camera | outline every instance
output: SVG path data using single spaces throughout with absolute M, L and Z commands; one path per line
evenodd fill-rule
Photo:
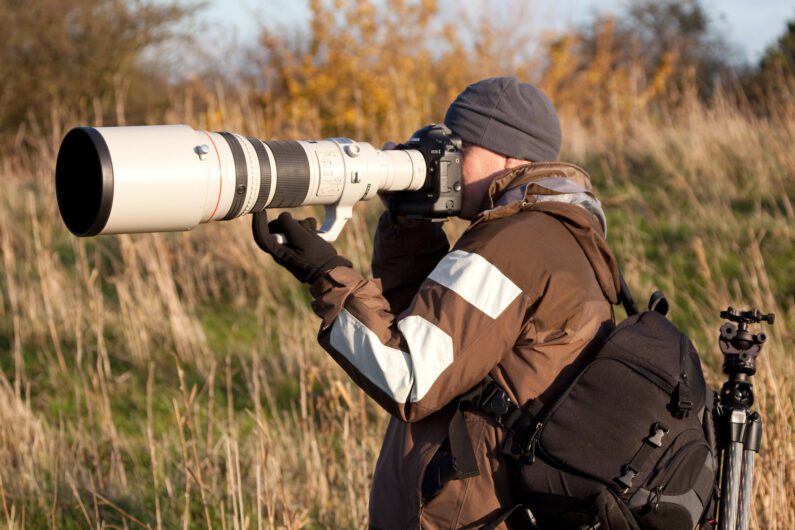
M 390 194 L 388 202 L 390 211 L 396 214 L 420 218 L 444 218 L 456 215 L 461 210 L 462 190 L 462 143 L 460 138 L 443 125 L 431 124 L 414 133 L 406 143 L 396 147 L 400 150 L 418 150 L 426 161 L 427 173 L 426 183 L 421 189 L 414 191 L 403 191 Z

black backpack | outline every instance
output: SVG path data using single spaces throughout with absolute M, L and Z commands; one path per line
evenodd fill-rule
M 594 480 L 602 490 L 590 499 L 573 499 L 572 511 L 590 512 L 586 524 L 575 524 L 574 528 L 606 530 L 610 529 L 691 530 L 713 517 L 717 495 L 716 480 L 718 466 L 713 413 L 716 394 L 706 387 L 698 355 L 690 340 L 665 317 L 668 305 L 662 293 L 654 293 L 647 312 L 638 313 L 622 279 L 622 300 L 629 316 L 603 340 L 585 366 L 558 396 L 546 404 L 534 399 L 520 408 L 513 405 L 503 406 L 492 382 L 486 382 L 481 390 L 464 398 L 473 408 L 496 415 L 507 431 L 503 452 L 523 466 L 531 466 L 537 458 L 574 476 Z M 559 522 L 543 525 L 539 520 L 539 528 L 568 528 Z M 514 511 L 515 507 L 491 524 L 495 527 Z M 539 505 L 552 503 L 541 493 Z

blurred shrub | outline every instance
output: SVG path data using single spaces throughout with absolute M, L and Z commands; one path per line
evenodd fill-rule
M 124 121 L 124 115 L 142 118 L 164 106 L 169 72 L 159 69 L 152 50 L 154 46 L 178 36 L 177 23 L 184 20 L 194 9 L 167 2 L 136 0 L 0 0 L 0 126 L 0 133 L 14 132 L 26 119 L 45 124 L 55 112 L 66 112 L 74 117 L 92 116 L 94 120 Z
M 373 0 L 310 0 L 311 22 L 309 34 L 298 39 L 273 30 L 263 30 L 256 56 L 261 67 L 253 82 L 257 99 L 264 109 L 265 122 L 289 124 L 288 130 L 272 132 L 292 136 L 341 134 L 382 138 L 387 131 L 409 133 L 420 124 L 441 118 L 447 105 L 466 84 L 490 75 L 513 75 L 540 85 L 550 96 L 561 113 L 588 125 L 613 124 L 620 132 L 640 112 L 653 105 L 675 103 L 691 88 L 702 98 L 709 98 L 718 81 L 732 76 L 728 48 L 697 0 L 631 0 L 621 17 L 597 17 L 590 26 L 553 35 L 533 34 L 531 20 L 535 13 L 525 2 L 471 2 L 464 5 L 442 0 L 396 1 L 386 6 Z
M 268 121 L 289 123 L 291 131 L 284 131 L 294 136 L 344 134 L 360 137 L 366 134 L 382 136 L 388 131 L 412 132 L 430 113 L 438 99 L 448 100 L 450 86 L 463 86 L 468 67 L 465 61 L 453 65 L 453 59 L 461 54 L 459 37 L 449 24 L 436 25 L 440 8 L 436 0 L 416 2 L 395 1 L 385 7 L 371 0 L 325 2 L 321 0 L 310 0 L 311 18 L 309 34 L 302 40 L 292 42 L 279 33 L 265 29 L 260 38 L 261 48 L 257 53 L 260 64 L 259 79 L 266 83 L 259 95 L 261 104 L 266 108 Z M 433 43 L 442 40 L 445 46 L 437 48 Z

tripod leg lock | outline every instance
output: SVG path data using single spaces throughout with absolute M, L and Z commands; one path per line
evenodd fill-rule
M 731 442 L 743 442 L 746 429 L 747 419 L 747 414 L 745 410 L 733 409 L 731 412 L 729 420 L 730 424 L 730 438 Z
M 761 417 L 758 412 L 751 412 L 749 416 L 743 439 L 743 443 L 745 451 L 752 451 L 758 454 L 761 444 L 762 428 Z

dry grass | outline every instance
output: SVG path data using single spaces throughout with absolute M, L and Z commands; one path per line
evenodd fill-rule
M 54 150 L 60 130 L 32 151 L 4 155 L 0 162 L 0 286 L 0 519 L 10 528 L 68 527 L 235 528 L 364 527 L 367 493 L 385 416 L 355 388 L 314 343 L 316 321 L 307 307 L 308 293 L 253 246 L 246 220 L 201 227 L 191 233 L 77 239 L 68 235 L 57 214 L 52 183 Z M 795 113 L 773 119 L 752 118 L 726 102 L 711 109 L 693 102 L 660 120 L 638 120 L 631 135 L 599 135 L 568 120 L 566 158 L 582 164 L 592 173 L 610 212 L 610 239 L 638 295 L 659 286 L 673 298 L 673 318 L 696 339 L 716 384 L 720 379 L 716 338 L 719 310 L 727 305 L 758 306 L 778 314 L 756 378 L 758 406 L 765 416 L 764 448 L 757 469 L 754 528 L 779 529 L 795 527 L 795 441 L 793 437 L 793 359 L 795 216 L 792 209 L 795 160 L 792 149 Z M 361 207 L 338 247 L 366 271 L 376 206 Z
M 60 223 L 54 196 L 53 171 L 58 142 L 74 120 L 56 116 L 52 131 L 30 130 L 4 142 L 0 166 L 0 521 L 6 528 L 364 528 L 369 484 L 386 417 L 315 344 L 316 320 L 308 308 L 309 293 L 253 245 L 247 220 L 203 226 L 190 233 L 73 238 Z M 754 528 L 777 530 L 795 528 L 794 362 L 795 340 L 795 108 L 782 103 L 763 119 L 720 97 L 710 107 L 679 93 L 676 105 L 652 106 L 649 94 L 665 84 L 660 72 L 639 91 L 633 65 L 611 76 L 609 58 L 577 75 L 563 46 L 540 82 L 564 109 L 564 159 L 584 166 L 592 175 L 608 210 L 611 243 L 638 298 L 660 287 L 671 297 L 674 320 L 695 339 L 714 385 L 722 380 L 717 345 L 718 311 L 728 305 L 760 307 L 778 314 L 756 376 L 757 407 L 764 415 L 765 435 L 756 473 Z M 267 41 L 273 63 L 262 77 L 282 79 L 257 98 L 240 97 L 199 86 L 174 101 L 165 121 L 276 138 L 317 137 L 332 129 L 374 142 L 402 138 L 424 122 L 440 119 L 441 106 L 466 82 L 508 68 L 488 61 L 505 41 L 493 32 L 475 46 L 478 55 L 465 65 L 455 39 L 448 55 L 419 54 L 417 62 L 401 60 L 399 44 L 369 43 L 395 53 L 380 56 L 359 52 L 345 31 L 323 26 L 321 16 L 314 23 L 318 46 L 327 46 L 328 64 L 308 64 L 278 41 Z M 367 273 L 378 205 L 361 206 L 337 247 Z M 369 12 L 353 12 L 350 16 L 390 31 L 405 17 L 421 17 L 410 6 L 384 26 Z M 376 97 L 348 89 L 378 80 Z M 342 75 L 334 58 L 360 60 L 345 67 L 355 79 Z M 365 9 L 369 2 L 342 2 L 350 9 Z M 420 31 L 433 26 L 428 19 L 416 18 Z M 459 222 L 448 233 L 460 233 Z

